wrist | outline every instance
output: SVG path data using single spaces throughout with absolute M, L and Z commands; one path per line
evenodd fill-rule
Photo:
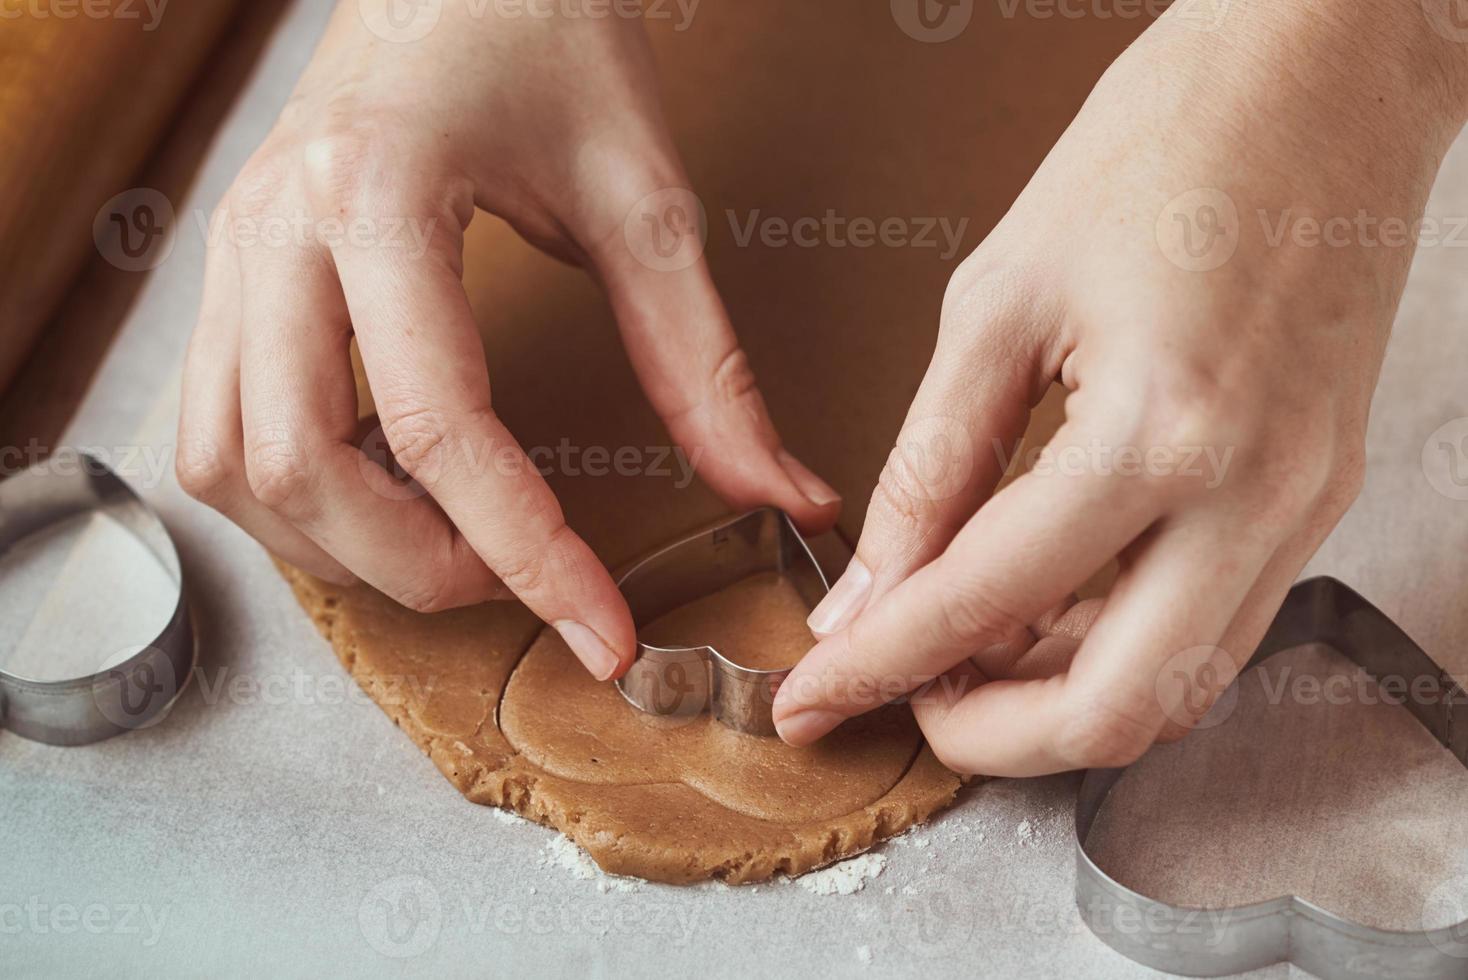
M 1199 0 L 1176 4 L 1144 34 L 1131 53 L 1164 70 L 1175 101 L 1212 123 L 1228 139 L 1243 137 L 1259 152 L 1299 161 L 1314 159 L 1317 171 L 1339 171 L 1342 178 L 1361 169 L 1341 167 L 1345 161 L 1370 161 L 1375 175 L 1431 182 L 1446 150 L 1468 119 L 1468 21 L 1461 26 L 1462 41 L 1449 38 L 1447 12 L 1434 22 L 1426 9 L 1438 4 L 1446 8 L 1457 0 Z M 1201 18 L 1197 10 L 1212 10 L 1212 19 Z

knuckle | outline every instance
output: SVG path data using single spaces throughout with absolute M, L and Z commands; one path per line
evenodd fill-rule
M 1113 707 L 1093 703 L 1083 706 L 1057 734 L 1057 751 L 1062 760 L 1074 768 L 1114 768 L 1129 765 L 1142 756 L 1152 745 L 1157 733 L 1154 726 Z
M 1024 619 L 1008 611 L 989 596 L 989 589 L 948 575 L 940 586 L 934 626 L 942 643 L 959 648 L 975 648 L 1004 640 L 1027 628 Z
M 450 413 L 437 408 L 423 406 L 390 412 L 384 418 L 382 430 L 395 459 L 405 472 L 422 482 L 432 478 L 439 471 L 456 427 L 456 421 Z
M 542 555 L 528 551 L 509 558 L 497 561 L 493 569 L 507 588 L 518 596 L 534 593 L 539 590 L 545 581 L 546 564 Z
M 976 464 L 972 438 L 960 422 L 936 416 L 906 424 L 880 473 L 873 498 L 876 507 L 900 525 L 915 533 L 930 533 L 943 520 L 943 514 L 951 510 L 950 501 L 971 491 Z
M 309 455 L 298 443 L 288 437 L 259 442 L 246 455 L 246 478 L 251 491 L 257 500 L 268 508 L 278 511 L 298 510 L 311 478 Z
M 966 332 L 976 329 L 992 328 L 1007 321 L 1012 311 L 1021 308 L 1026 290 L 1025 279 L 1012 262 L 995 259 L 989 251 L 981 248 L 962 261 L 954 271 L 945 287 L 940 318 L 940 329 L 959 328 Z
M 879 515 L 888 522 L 907 532 L 916 533 L 926 526 L 936 507 L 936 502 L 926 490 L 922 471 L 899 446 L 893 449 L 879 476 L 873 497 L 873 503 Z
M 496 561 L 492 569 L 508 589 L 518 596 L 524 597 L 543 591 L 549 582 L 549 574 L 552 567 L 566 567 L 566 572 L 570 574 L 569 562 L 554 561 L 554 556 L 569 544 L 572 531 L 562 520 L 543 542 L 525 547 Z
M 191 497 L 204 503 L 211 504 L 220 500 L 235 476 L 236 469 L 229 461 L 216 442 L 193 434 L 186 434 L 180 441 L 175 461 L 175 472 L 181 488 Z
M 324 124 L 324 130 L 306 143 L 303 152 L 303 164 L 307 190 L 311 200 L 323 210 L 340 213 L 361 207 L 363 195 L 371 193 L 368 178 L 374 169 L 373 162 L 379 141 L 372 138 L 372 126 L 348 123 L 330 118 Z
M 1141 394 L 1142 400 L 1133 415 L 1140 440 L 1148 444 L 1173 446 L 1211 444 L 1224 434 L 1226 429 L 1242 426 L 1243 415 L 1251 411 L 1249 399 L 1209 368 L 1174 364 L 1152 376 Z
M 430 578 L 416 582 L 397 591 L 393 598 L 400 604 L 416 613 L 429 614 L 439 612 L 449 608 L 447 577 L 440 571 Z
M 291 179 L 290 169 L 282 157 L 258 155 L 246 164 L 234 182 L 222 207 L 233 217 L 248 219 L 266 217 L 274 212 L 282 198 L 286 195 Z
M 714 399 L 723 404 L 738 404 L 752 397 L 758 399 L 759 391 L 755 375 L 743 348 L 735 347 L 721 358 L 710 378 L 711 391 Z

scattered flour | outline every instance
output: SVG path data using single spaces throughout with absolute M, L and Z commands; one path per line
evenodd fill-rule
M 511 811 L 497 807 L 490 807 L 489 810 L 493 817 L 500 822 L 509 825 L 520 825 L 532 823 L 523 817 Z
M 884 889 L 884 895 L 894 895 L 897 886 L 890 885 Z
M 905 885 L 902 889 L 902 894 L 905 896 L 913 896 L 918 894 L 918 890 L 912 885 Z
M 864 965 L 870 965 L 873 961 L 873 954 L 871 946 L 863 945 L 856 948 L 855 953 L 856 958 Z
M 588 855 L 567 838 L 558 834 L 547 842 L 537 862 L 541 868 L 557 867 L 565 871 L 578 880 L 595 880 L 598 892 L 605 894 L 610 891 L 625 892 L 636 892 L 641 890 L 641 882 L 635 879 L 603 873 Z
M 1029 820 L 1025 820 L 1016 827 L 1016 835 L 1017 839 L 1021 845 L 1025 845 L 1033 843 L 1036 839 L 1038 835 L 1035 829 Z
M 817 895 L 848 895 L 862 890 L 868 880 L 880 876 L 888 860 L 884 854 L 867 853 L 807 874 L 797 879 L 801 886 Z

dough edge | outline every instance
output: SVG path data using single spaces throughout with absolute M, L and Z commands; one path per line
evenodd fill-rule
M 398 699 L 383 699 L 370 669 L 361 666 L 354 641 L 340 625 L 344 592 L 276 559 L 276 564 L 300 603 L 352 678 L 430 759 L 469 802 L 505 809 L 561 833 L 587 852 L 604 872 L 679 885 L 715 878 L 729 884 L 755 883 L 780 874 L 795 877 L 860 853 L 925 821 L 955 803 L 960 787 L 970 780 L 943 767 L 925 742 L 898 783 L 875 802 L 838 818 L 782 825 L 758 820 L 726 809 L 681 783 L 595 786 L 595 798 L 586 797 L 587 786 L 549 774 L 526 760 L 501 734 L 494 716 L 470 739 L 434 732 Z M 700 826 L 718 828 L 717 836 L 693 832 Z M 679 812 L 701 814 L 679 826 Z M 503 689 L 493 692 L 497 703 Z

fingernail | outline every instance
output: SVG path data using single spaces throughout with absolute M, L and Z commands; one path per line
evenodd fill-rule
M 801 747 L 809 744 L 821 738 L 840 724 L 845 719 L 836 712 L 826 710 L 810 709 L 776 721 L 777 731 L 781 739 L 792 746 Z
M 862 609 L 870 593 L 872 585 L 872 574 L 859 559 L 853 558 L 836 584 L 808 616 L 807 625 L 812 632 L 822 638 L 838 632 L 849 624 Z
M 578 658 L 598 681 L 608 680 L 618 669 L 620 662 L 613 652 L 593 630 L 575 621 L 564 620 L 555 622 L 553 626 Z
M 841 497 L 839 493 L 786 450 L 782 449 L 777 454 L 777 458 L 782 467 L 803 495 L 813 504 L 819 507 L 824 507 L 840 501 Z

